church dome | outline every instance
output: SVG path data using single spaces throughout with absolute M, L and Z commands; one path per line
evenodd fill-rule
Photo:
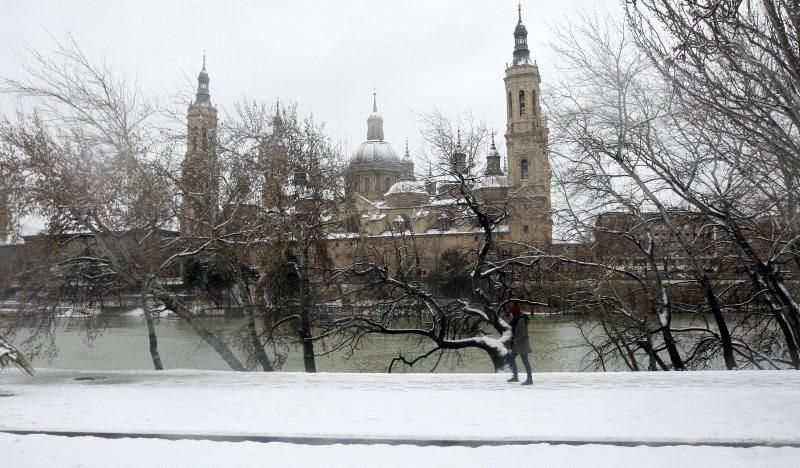
M 372 140 L 362 143 L 352 156 L 351 162 L 362 163 L 378 162 L 379 163 L 394 163 L 399 164 L 401 160 L 390 144 L 384 141 L 376 140 Z
M 378 114 L 376 96 L 373 92 L 373 111 L 367 120 L 368 126 L 367 139 L 354 153 L 351 159 L 351 163 L 376 163 L 400 164 L 401 160 L 390 144 L 384 141 L 383 118 Z

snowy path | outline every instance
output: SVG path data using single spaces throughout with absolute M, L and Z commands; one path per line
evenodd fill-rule
M 462 451 L 469 460 L 494 460 L 494 454 L 547 454 L 560 462 L 571 458 L 561 453 L 581 454 L 599 450 L 613 459 L 634 460 L 643 449 L 679 457 L 716 454 L 725 466 L 750 466 L 727 463 L 756 457 L 760 466 L 791 466 L 800 454 L 800 372 L 611 373 L 607 374 L 535 373 L 533 388 L 506 383 L 504 374 L 361 374 L 241 373 L 197 371 L 123 372 L 39 371 L 33 379 L 17 373 L 0 373 L 0 433 L 0 453 L 30 454 L 33 449 L 41 457 L 63 445 L 72 454 L 86 453 L 80 447 L 105 447 L 109 450 L 135 453 L 141 444 L 205 447 L 222 454 L 238 445 L 245 453 L 290 452 L 301 446 L 325 458 L 339 453 L 380 453 L 413 454 L 434 458 L 449 451 Z M 10 434 L 6 431 L 114 433 L 130 436 L 184 435 L 215 440 L 108 439 Z M 350 445 L 296 445 L 304 440 L 313 444 L 346 442 Z M 406 441 L 423 446 L 379 445 Z M 644 443 L 655 447 L 625 447 Z M 503 442 L 523 445 L 491 446 Z
M 180 441 L 133 439 L 108 440 L 88 437 L 74 438 L 46 436 L 13 436 L 0 433 L 0 456 L 6 467 L 141 467 L 282 467 L 344 468 L 445 467 L 579 467 L 606 468 L 628 467 L 669 468 L 714 467 L 737 468 L 761 467 L 780 468 L 796 467 L 800 449 L 786 448 L 765 448 L 739 449 L 685 446 L 656 448 L 640 447 L 546 445 L 494 446 L 473 448 L 370 445 L 337 445 L 311 446 L 279 443 Z

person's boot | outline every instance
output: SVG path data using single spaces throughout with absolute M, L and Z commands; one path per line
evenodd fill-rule
M 532 376 L 529 375 L 527 378 L 521 385 L 532 385 L 533 381 L 532 380 Z
M 513 375 L 510 379 L 507 380 L 507 382 L 518 382 L 519 380 L 517 375 Z

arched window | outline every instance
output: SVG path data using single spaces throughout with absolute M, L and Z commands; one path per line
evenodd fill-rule
M 528 161 L 525 159 L 523 159 L 520 164 L 520 167 L 521 179 L 528 179 L 529 174 Z
M 525 94 L 524 90 L 520 90 L 519 93 L 519 113 L 520 117 L 524 117 L 525 115 Z
M 532 89 L 531 94 L 531 105 L 532 115 L 536 114 L 537 105 L 536 98 L 536 91 Z
M 366 193 L 370 191 L 370 177 L 364 177 L 363 184 L 363 192 Z
M 391 179 L 390 177 L 386 177 L 385 180 L 385 191 L 388 191 L 391 187 Z
M 507 104 L 508 108 L 508 117 L 509 119 L 513 117 L 512 104 L 512 94 L 510 91 L 508 94 Z

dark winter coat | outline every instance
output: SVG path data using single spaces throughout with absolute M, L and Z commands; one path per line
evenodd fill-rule
M 529 340 L 528 329 L 528 323 L 531 317 L 527 314 L 519 313 L 511 320 L 510 324 L 512 328 L 512 347 L 511 351 L 518 354 L 528 354 L 532 352 Z

